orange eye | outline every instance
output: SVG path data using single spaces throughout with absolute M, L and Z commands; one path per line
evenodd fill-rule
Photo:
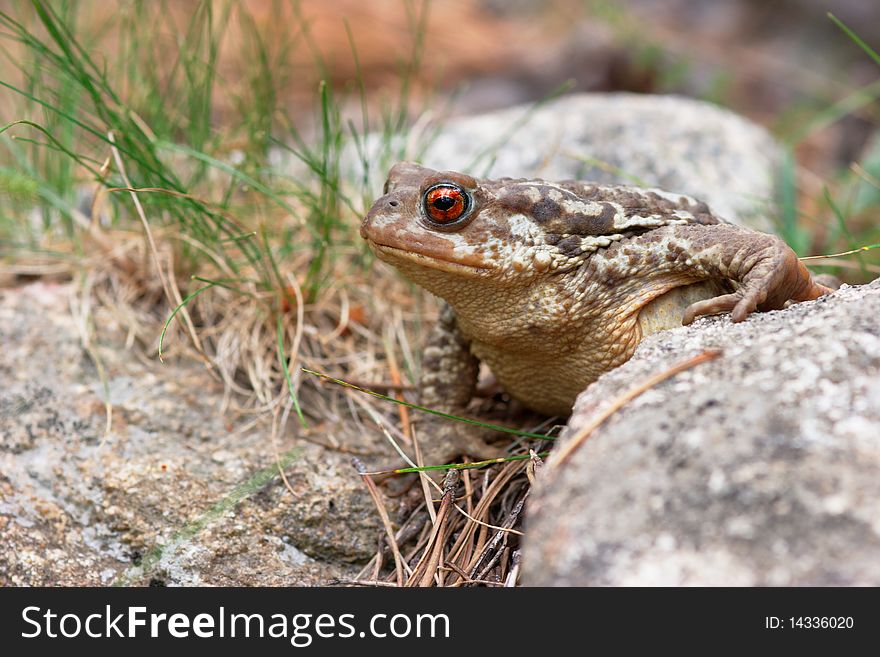
M 423 205 L 426 217 L 431 221 L 440 225 L 450 225 L 459 220 L 467 214 L 471 205 L 470 197 L 462 188 L 457 185 L 449 183 L 442 183 L 433 186 L 426 191 L 423 198 Z

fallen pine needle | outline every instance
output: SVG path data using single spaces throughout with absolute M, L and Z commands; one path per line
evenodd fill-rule
M 375 484 L 369 474 L 367 474 L 361 461 L 353 457 L 352 462 L 365 483 L 370 494 L 379 513 L 382 523 L 387 535 L 390 548 L 394 557 L 397 580 L 398 586 L 402 586 L 404 582 L 404 572 L 405 564 L 401 555 L 390 519 Z
M 448 472 L 443 483 L 443 494 L 440 506 L 438 510 L 429 542 L 418 564 L 406 584 L 407 587 L 426 587 L 431 585 L 437 572 L 445 545 L 449 519 L 449 512 L 460 475 L 455 470 Z

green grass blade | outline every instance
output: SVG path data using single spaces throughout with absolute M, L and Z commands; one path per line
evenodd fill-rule
M 150 573 L 160 562 L 164 555 L 177 549 L 182 544 L 194 538 L 200 531 L 222 518 L 229 510 L 233 509 L 240 503 L 272 482 L 290 464 L 299 458 L 302 450 L 297 447 L 282 455 L 277 462 L 257 472 L 245 481 L 234 488 L 219 501 L 194 521 L 190 523 L 174 534 L 162 545 L 157 545 L 142 558 L 140 564 L 129 569 L 113 582 L 112 586 L 129 586 L 133 581 Z
M 158 351 L 158 356 L 161 362 L 164 362 L 163 357 L 163 343 L 168 328 L 170 324 L 179 311 L 183 309 L 187 304 L 191 300 L 206 290 L 218 285 L 220 284 L 212 282 L 196 290 L 185 297 L 174 309 L 164 324 L 159 340 Z
M 836 122 L 842 118 L 875 102 L 880 98 L 880 80 L 877 80 L 853 92 L 819 112 L 803 125 L 784 137 L 784 141 L 790 145 L 798 144 L 811 134 Z
M 364 393 L 380 399 L 447 419 L 476 426 L 522 437 L 554 441 L 556 437 L 524 431 L 508 427 L 483 422 L 469 418 L 453 415 L 382 394 L 304 367 L 301 367 L 302 371 L 308 374 L 314 375 L 344 387 Z
M 277 335 L 278 358 L 282 366 L 288 391 L 301 425 L 304 428 L 308 428 L 308 423 L 302 411 L 293 383 L 289 370 L 289 366 L 284 347 L 282 318 L 281 314 L 278 314 L 276 327 Z
M 827 17 L 833 22 L 857 45 L 876 63 L 880 66 L 880 55 L 869 46 L 854 32 L 831 12 L 827 12 Z
M 531 454 L 522 454 L 508 457 L 502 457 L 475 462 L 463 463 L 456 463 L 441 465 L 402 468 L 393 470 L 391 474 L 401 474 L 433 471 L 458 470 L 478 468 L 500 463 L 513 462 L 531 459 Z M 541 452 L 536 455 L 541 458 L 546 458 L 551 452 Z

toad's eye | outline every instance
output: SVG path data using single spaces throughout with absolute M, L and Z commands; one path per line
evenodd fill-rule
M 468 214 L 472 204 L 470 195 L 460 186 L 450 183 L 442 183 L 430 187 L 423 196 L 423 206 L 426 217 L 432 222 L 439 225 L 446 226 L 456 223 Z

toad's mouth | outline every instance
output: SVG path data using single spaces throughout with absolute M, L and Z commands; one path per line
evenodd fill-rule
M 464 257 L 454 260 L 433 254 L 421 253 L 403 249 L 374 241 L 368 240 L 370 246 L 379 258 L 396 266 L 403 263 L 411 263 L 421 267 L 467 276 L 485 276 L 496 268 L 488 264 L 477 256 Z

